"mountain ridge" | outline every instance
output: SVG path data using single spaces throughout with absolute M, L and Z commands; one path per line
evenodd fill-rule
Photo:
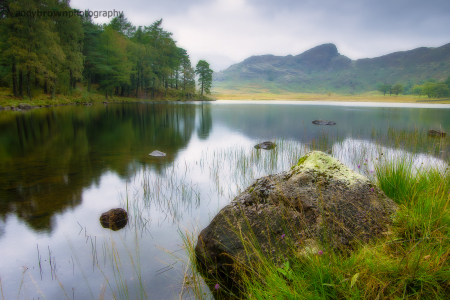
M 213 90 L 241 90 L 252 89 L 257 92 L 263 89 L 278 92 L 361 92 L 375 90 L 378 83 L 391 84 L 402 84 L 409 88 L 430 78 L 434 78 L 438 80 L 445 80 L 450 74 L 450 43 L 437 47 L 421 47 L 410 50 L 394 52 L 378 57 L 353 60 L 339 53 L 337 47 L 331 43 L 316 46 L 297 55 L 277 56 L 269 54 L 249 57 L 239 63 L 235 64 L 225 70 L 213 74 Z

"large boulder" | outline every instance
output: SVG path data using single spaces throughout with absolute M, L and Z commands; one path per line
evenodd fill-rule
M 198 261 L 208 274 L 213 273 L 236 283 L 238 282 L 235 272 L 236 263 L 251 264 L 255 256 L 251 248 L 242 242 L 256 244 L 265 256 L 281 264 L 294 251 L 307 254 L 318 250 L 344 252 L 352 251 L 356 244 L 365 243 L 387 231 L 391 221 L 391 216 L 398 206 L 368 179 L 350 169 L 334 158 L 322 152 L 314 151 L 303 156 L 291 170 L 258 179 L 224 208 L 200 234 L 195 249 Z

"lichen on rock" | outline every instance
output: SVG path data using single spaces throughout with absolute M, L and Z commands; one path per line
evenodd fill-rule
M 297 172 L 313 172 L 317 174 L 323 174 L 336 180 L 341 180 L 345 182 L 350 185 L 357 182 L 361 182 L 368 181 L 366 177 L 360 174 L 355 172 L 343 164 L 338 160 L 322 152 L 318 151 L 313 151 L 300 158 L 297 165 L 293 167 L 293 170 Z

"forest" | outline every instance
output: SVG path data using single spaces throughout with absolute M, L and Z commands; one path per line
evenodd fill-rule
M 196 72 L 185 49 L 178 47 L 171 33 L 162 29 L 162 18 L 147 26 L 133 26 L 122 13 L 117 15 L 107 24 L 96 24 L 92 18 L 94 14 L 88 11 L 82 12 L 71 8 L 68 0 L 1 0 L 0 5 L 0 48 L 2 54 L 0 60 L 0 86 L 11 90 L 11 94 L 15 97 L 32 99 L 35 95 L 45 93 L 52 99 L 58 94 L 70 95 L 78 87 L 88 92 L 96 91 L 104 94 L 106 99 L 114 95 L 147 99 L 165 98 L 168 92 L 175 93 L 182 99 L 191 99 L 196 96 L 195 76 Z M 206 84 L 213 71 L 207 68 L 206 77 Z M 206 61 L 200 61 L 203 69 L 205 65 Z M 198 71 L 201 80 L 203 75 Z

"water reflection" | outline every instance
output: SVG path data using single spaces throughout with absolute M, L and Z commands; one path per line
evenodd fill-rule
M 61 107 L 53 109 L 40 109 L 22 113 L 11 113 L 2 116 L 0 124 L 0 167 L 0 214 L 2 218 L 13 211 L 34 230 L 52 232 L 52 217 L 55 213 L 75 208 L 82 202 L 82 191 L 93 184 L 97 185 L 102 174 L 109 169 L 123 178 L 129 177 L 136 171 L 130 168 L 130 163 L 151 164 L 154 169 L 161 170 L 175 159 L 178 151 L 187 145 L 195 128 L 195 105 L 170 105 L 154 103 L 150 105 L 144 104 L 125 104 L 85 107 Z M 147 155 L 156 148 L 168 154 L 165 158 L 154 161 Z M 207 109 L 202 116 L 207 119 Z
M 389 129 L 394 130 L 418 131 L 442 128 L 446 129 L 450 128 L 449 109 L 406 108 L 372 107 L 323 106 L 319 105 L 275 105 L 253 104 L 229 104 L 221 102 L 214 105 L 211 115 L 215 125 L 220 124 L 254 139 L 263 140 L 278 138 L 282 137 L 288 140 L 294 140 L 308 142 L 322 134 L 332 137 L 339 135 L 343 137 L 349 136 L 358 137 L 362 139 L 371 139 L 373 130 L 385 135 Z M 336 126 L 322 126 L 314 125 L 310 122 L 317 119 L 328 120 L 336 122 Z
M 333 155 L 358 172 L 368 176 L 380 157 L 411 156 L 417 166 L 434 165 L 446 167 L 449 139 L 432 139 L 425 134 L 429 128 L 450 129 L 448 110 L 381 108 L 326 107 L 258 105 L 182 104 L 151 103 L 147 104 L 118 104 L 84 107 L 66 107 L 0 114 L 0 216 L 0 236 L 2 243 L 10 246 L 0 248 L 0 270 L 6 298 L 36 298 L 43 294 L 49 299 L 64 299 L 64 292 L 81 300 L 100 294 L 107 278 L 109 286 L 104 298 L 133 298 L 177 299 L 182 288 L 183 262 L 173 256 L 183 254 L 179 230 L 205 227 L 218 211 L 256 178 L 286 170 L 310 149 L 331 150 Z M 114 207 L 126 208 L 129 217 L 127 225 L 116 233 L 99 225 L 99 215 Z M 277 147 L 269 151 L 255 149 L 253 145 L 266 140 L 276 141 Z M 333 127 L 311 125 L 313 119 L 325 119 L 337 122 Z M 23 281 L 30 294 L 19 294 L 23 273 L 22 265 L 29 268 Z M 40 248 L 42 260 L 52 256 L 52 264 L 42 262 L 42 281 L 36 246 Z M 164 151 L 167 157 L 153 158 L 147 155 L 154 150 Z M 57 270 L 60 282 L 54 281 L 52 270 Z

